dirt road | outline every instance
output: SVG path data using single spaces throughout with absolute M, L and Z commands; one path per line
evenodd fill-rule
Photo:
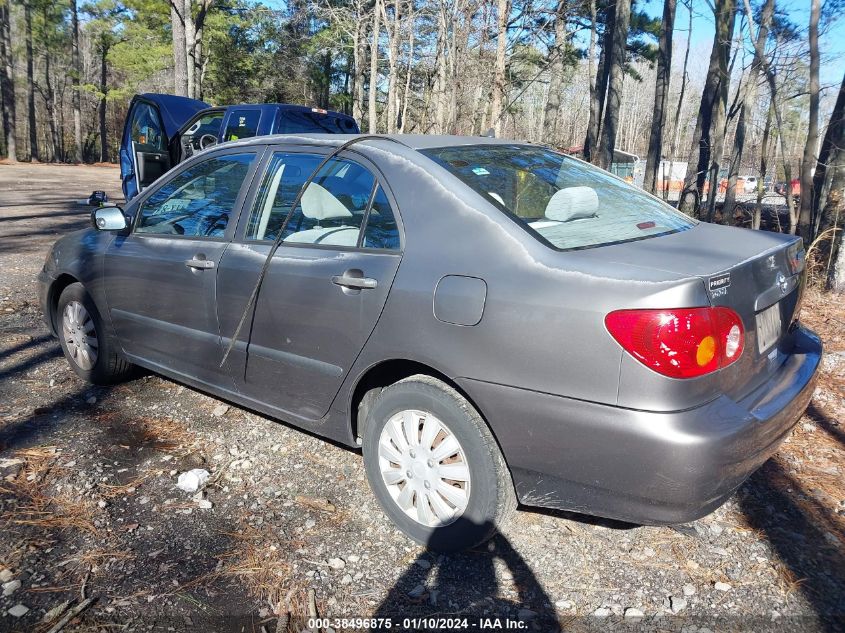
M 667 630 L 784 630 L 831 630 L 845 626 L 845 337 L 845 311 L 833 300 L 811 294 L 804 308 L 804 319 L 824 335 L 828 355 L 816 400 L 780 453 L 738 491 L 727 505 L 703 520 L 675 528 L 634 527 L 567 513 L 522 511 L 487 548 L 452 556 L 434 555 L 411 543 L 389 525 L 366 486 L 360 455 L 152 374 L 113 388 L 94 388 L 75 379 L 42 323 L 33 282 L 51 242 L 64 233 L 87 225 L 89 210 L 77 203 L 95 188 L 119 197 L 117 171 L 104 167 L 0 166 L 0 582 L 0 630 L 45 630 L 88 597 L 96 599 L 64 630 L 140 630 L 274 631 L 278 613 L 307 614 L 309 590 L 313 590 L 318 614 L 331 618 L 431 615 L 510 618 L 535 631 L 601 629 L 611 625 Z M 212 473 L 204 495 L 195 497 L 176 488 L 177 475 L 196 466 Z

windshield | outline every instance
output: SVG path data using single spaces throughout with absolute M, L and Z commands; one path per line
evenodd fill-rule
M 586 248 L 641 239 L 684 230 L 693 226 L 694 221 L 659 200 L 603 171 L 573 158 L 544 148 L 521 145 L 494 145 L 490 144 L 427 149 L 421 151 L 517 220 L 533 234 L 554 248 L 562 250 Z

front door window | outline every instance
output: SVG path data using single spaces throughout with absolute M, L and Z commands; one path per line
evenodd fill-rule
M 218 238 L 223 237 L 245 178 L 255 157 L 254 152 L 217 156 L 192 165 L 171 179 L 151 195 L 142 205 L 135 231 L 139 233 Z

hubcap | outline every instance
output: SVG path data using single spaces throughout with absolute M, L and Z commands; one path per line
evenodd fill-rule
M 379 440 L 379 467 L 384 482 L 393 500 L 409 517 L 421 524 L 431 527 L 445 526 L 455 521 L 466 510 L 470 492 L 470 472 L 463 448 L 448 427 L 431 413 L 415 410 L 406 410 L 396 414 L 389 419 L 381 433 Z
M 92 370 L 97 360 L 99 347 L 96 330 L 92 317 L 81 303 L 77 301 L 71 301 L 65 307 L 62 318 L 62 327 L 63 337 L 71 360 L 79 367 L 84 370 Z

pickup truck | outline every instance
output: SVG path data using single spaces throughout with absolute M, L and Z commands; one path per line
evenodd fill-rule
M 121 181 L 124 198 L 128 201 L 166 172 L 192 155 L 219 143 L 256 136 L 275 134 L 310 133 L 359 133 L 359 128 L 355 120 L 349 115 L 317 108 L 286 104 L 244 104 L 213 107 L 203 101 L 166 94 L 147 93 L 133 96 L 125 121 L 120 150 Z

